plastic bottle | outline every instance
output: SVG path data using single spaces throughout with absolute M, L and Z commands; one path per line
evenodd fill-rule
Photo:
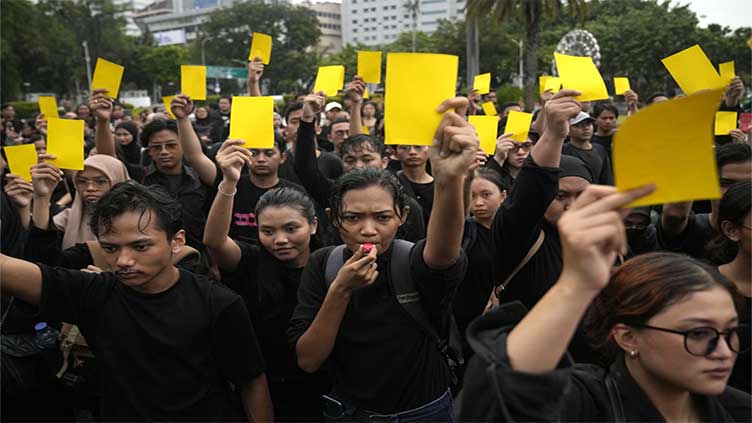
M 38 322 L 34 327 L 36 334 L 34 340 L 34 344 L 41 350 L 49 349 L 53 349 L 57 347 L 57 340 L 59 332 L 54 328 L 49 326 L 46 322 Z

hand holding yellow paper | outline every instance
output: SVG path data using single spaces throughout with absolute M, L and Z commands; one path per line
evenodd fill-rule
M 39 96 L 38 101 L 40 111 L 45 117 L 47 119 L 59 118 L 59 115 L 55 97 L 53 96 Z
M 31 183 L 31 167 L 37 164 L 38 159 L 36 149 L 34 144 L 22 144 L 24 145 L 9 146 L 3 147 L 8 164 L 10 172 L 19 176 L 25 180 Z
M 91 85 L 91 90 L 102 89 L 107 89 L 107 95 L 114 99 L 118 97 L 119 92 L 119 88 L 124 71 L 124 67 L 98 57 L 96 64 L 94 74 L 92 78 Z
M 726 85 L 729 81 L 722 81 L 718 73 L 699 45 L 695 45 L 691 47 L 663 59 L 662 62 L 681 89 L 686 95 L 690 95 L 700 90 L 720 88 Z
M 181 65 L 181 93 L 189 96 L 193 100 L 206 100 L 206 66 L 199 66 Z
M 169 115 L 172 119 L 176 119 L 176 117 L 172 112 L 170 106 L 172 100 L 177 96 L 173 95 L 171 96 L 164 96 L 162 97 L 165 110 Z
M 483 103 L 482 104 L 482 108 L 486 116 L 495 116 L 499 115 L 494 104 L 492 101 L 487 101 Z M 498 117 L 497 120 L 498 122 Z
M 377 84 L 381 82 L 381 69 L 382 53 L 379 51 L 358 51 L 357 56 L 357 75 L 363 78 L 364 82 Z
M 622 95 L 628 90 L 630 90 L 630 86 L 629 79 L 625 77 L 614 77 L 615 96 L 616 95 Z
M 469 123 L 474 126 L 479 137 L 481 149 L 488 155 L 493 155 L 495 151 L 499 120 L 494 116 L 471 115 L 469 118 Z
M 613 166 L 616 185 L 621 192 L 648 184 L 656 184 L 656 190 L 650 195 L 629 206 L 633 207 L 694 200 L 720 198 L 720 191 L 716 166 L 712 130 L 714 114 L 723 95 L 723 89 L 715 89 L 655 104 L 638 112 L 625 121 L 615 135 L 613 145 Z
M 545 91 L 546 83 L 550 78 L 553 78 L 549 75 L 541 75 L 543 76 L 539 76 L 539 93 L 541 94 Z
M 230 120 L 230 132 L 229 137 L 232 139 L 241 139 L 245 141 L 244 147 L 248 148 L 270 149 L 274 147 L 274 102 L 273 97 L 268 96 L 258 97 L 234 96 L 232 102 Z
M 587 56 L 582 57 L 565 55 L 557 53 L 554 53 L 556 64 L 558 70 L 562 85 L 566 89 L 573 89 L 581 91 L 583 94 L 576 98 L 580 101 L 589 101 L 607 99 L 608 95 L 605 84 L 600 73 L 591 57 Z
M 59 168 L 63 169 L 84 170 L 84 120 L 50 119 L 48 125 L 47 154 L 56 156 L 56 159 L 49 161 Z
M 555 94 L 556 93 L 560 90 L 561 86 L 561 79 L 557 77 L 549 77 L 546 81 L 543 91 L 550 91 Z
M 385 144 L 422 145 L 432 145 L 434 136 L 443 115 L 435 110 L 443 101 L 454 97 L 458 67 L 458 57 L 451 55 L 419 53 L 389 53 L 387 57 L 385 108 Z
M 313 91 L 314 93 L 322 91 L 328 96 L 335 96 L 344 85 L 345 68 L 341 65 L 335 65 L 333 66 L 327 66 L 319 67 Z
M 735 61 L 730 61 L 719 64 L 719 71 L 721 80 L 727 83 L 733 79 L 736 76 L 735 71 Z
M 272 47 L 272 37 L 266 34 L 254 32 L 252 36 L 252 41 L 248 59 L 250 62 L 256 57 L 260 58 L 264 64 L 269 64 Z
M 532 113 L 510 111 L 507 119 L 507 123 L 503 133 L 513 133 L 510 139 L 520 142 L 526 142 L 532 120 Z
M 720 111 L 715 113 L 714 135 L 728 135 L 730 131 L 737 128 L 737 124 L 738 118 L 737 112 Z
M 476 75 L 474 78 L 473 90 L 478 90 L 478 94 L 486 94 L 490 92 L 491 74 L 489 73 L 483 73 L 485 74 Z

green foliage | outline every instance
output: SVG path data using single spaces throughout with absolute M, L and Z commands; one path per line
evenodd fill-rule
M 189 51 L 186 46 L 178 45 L 165 46 L 150 48 L 145 51 L 141 61 L 143 71 L 158 83 L 172 82 L 179 83 L 180 79 L 180 64 L 189 64 Z
M 250 48 L 250 43 L 253 31 L 270 35 L 273 40 L 272 54 L 270 63 L 265 70 L 271 93 L 294 92 L 301 89 L 301 77 L 303 81 L 315 72 L 318 56 L 309 49 L 316 45 L 320 36 L 317 19 L 314 12 L 301 6 L 295 6 L 282 2 L 265 3 L 261 0 L 254 0 L 245 2 L 239 2 L 230 7 L 217 10 L 201 28 L 204 35 L 194 42 L 193 48 L 200 55 L 202 41 L 207 38 L 204 44 L 204 48 L 207 64 L 224 66 L 245 66 Z
M 497 99 L 497 104 L 500 105 L 504 103 L 513 101 L 518 102 L 524 98 L 524 92 L 518 87 L 510 85 L 502 85 L 496 89 Z
M 27 119 L 32 118 L 36 114 L 40 112 L 37 102 L 16 101 L 14 102 L 9 102 L 14 108 L 16 112 L 17 117 L 21 119 Z

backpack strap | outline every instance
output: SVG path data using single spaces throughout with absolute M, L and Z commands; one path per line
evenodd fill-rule
M 501 294 L 511 281 L 519 272 L 530 260 L 537 252 L 540 248 L 545 239 L 545 233 L 541 228 L 537 239 L 525 256 L 522 260 L 507 277 L 494 291 L 497 298 L 500 298 Z

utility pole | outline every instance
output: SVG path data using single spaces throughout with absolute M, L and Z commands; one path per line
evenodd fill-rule
M 84 56 L 86 64 L 86 68 L 88 84 L 89 92 L 91 92 L 92 91 L 91 86 L 92 81 L 91 68 L 91 59 L 89 54 L 88 45 L 87 41 L 83 41 L 82 44 L 84 51 Z
M 473 18 L 466 19 L 466 46 L 467 68 L 467 77 L 468 95 L 472 90 L 474 77 L 479 73 L 479 46 L 478 35 L 477 18 Z

